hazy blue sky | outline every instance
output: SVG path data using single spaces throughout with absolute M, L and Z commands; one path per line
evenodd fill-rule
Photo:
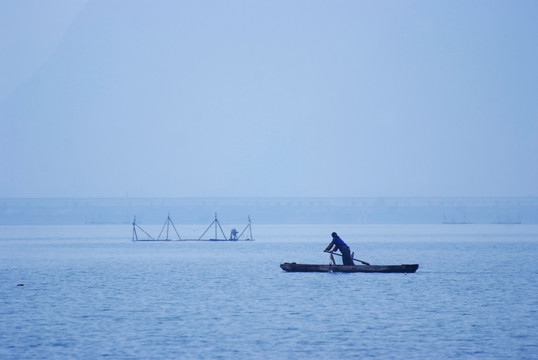
M 0 0 L 0 197 L 214 196 L 538 196 L 538 1 L 312 1 L 80 1 Z

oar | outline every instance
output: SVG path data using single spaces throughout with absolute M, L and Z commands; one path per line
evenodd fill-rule
M 360 262 L 365 265 L 370 265 L 370 264 L 361 260 L 354 258 L 352 259 L 359 262 Z M 334 255 L 336 255 L 342 257 L 342 255 L 334 252 L 328 252 Z

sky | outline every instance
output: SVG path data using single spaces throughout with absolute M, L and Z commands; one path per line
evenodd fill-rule
M 337 197 L 538 196 L 538 1 L 400 1 L 310 0 L 236 1 L 164 1 L 0 0 L 0 197 Z

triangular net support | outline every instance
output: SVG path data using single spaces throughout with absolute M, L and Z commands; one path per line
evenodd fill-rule
M 241 233 L 240 234 L 236 239 L 236 240 L 240 240 L 243 235 L 248 229 L 248 238 L 243 239 L 243 240 L 248 241 L 252 241 L 254 240 L 252 234 L 252 229 L 250 216 L 248 216 L 248 223 Z
M 173 240 L 169 238 L 170 229 L 170 225 L 171 226 L 175 233 L 179 241 L 181 238 L 172 220 L 171 219 L 169 213 L 168 216 L 164 224 L 158 237 L 157 236 L 157 240 L 160 240 L 162 234 L 166 228 L 166 238 L 161 240 L 163 240 Z
M 132 224 L 133 226 L 132 241 L 140 241 L 144 239 L 140 239 L 137 232 L 137 229 L 144 233 L 149 239 L 154 240 L 156 240 L 148 233 L 136 223 L 136 216 L 135 216 Z
M 217 217 L 217 213 L 215 213 L 215 218 L 198 239 L 199 240 L 201 240 L 206 233 L 212 228 L 210 227 L 214 227 L 215 234 L 215 238 L 209 240 L 218 240 L 218 229 L 220 229 L 220 233 L 222 234 L 224 240 L 228 240 L 219 222 Z

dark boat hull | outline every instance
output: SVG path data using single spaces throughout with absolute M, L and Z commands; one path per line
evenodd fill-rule
M 336 265 L 299 264 L 295 263 L 284 263 L 279 266 L 287 272 L 338 272 L 353 273 L 357 272 L 368 273 L 415 273 L 419 266 L 418 264 L 385 265 L 356 265 L 352 266 Z

